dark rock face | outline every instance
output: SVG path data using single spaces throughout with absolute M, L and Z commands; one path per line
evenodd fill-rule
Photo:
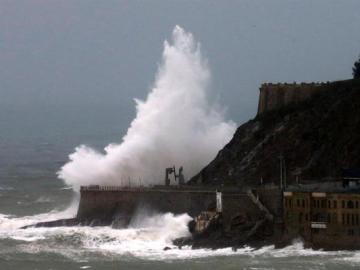
M 197 184 L 213 185 L 217 184 L 258 185 L 262 178 L 264 183 L 279 183 L 279 156 L 283 154 L 286 166 L 286 175 L 289 182 L 294 182 L 298 174 L 301 181 L 317 181 L 321 178 L 341 176 L 341 168 L 360 168 L 360 80 L 348 80 L 335 82 L 323 85 L 321 90 L 311 98 L 301 103 L 284 107 L 279 110 L 267 112 L 260 115 L 239 127 L 233 138 L 218 154 L 215 159 L 198 174 L 190 180 L 190 184 Z
M 235 226 L 231 231 L 225 231 L 223 221 L 221 218 L 210 224 L 202 233 L 193 232 L 191 237 L 174 239 L 173 244 L 180 248 L 183 246 L 190 245 L 193 249 L 202 248 L 219 249 L 217 248 L 231 247 L 235 249 L 246 246 L 257 247 L 263 247 L 261 246 L 277 243 L 279 237 L 273 234 L 273 222 L 264 222 L 250 235 L 252 230 L 256 224 L 255 222 L 244 221 L 243 224 Z

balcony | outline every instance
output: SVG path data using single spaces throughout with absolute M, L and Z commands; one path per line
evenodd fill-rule
M 325 229 L 327 228 L 327 224 L 324 222 L 311 222 L 311 228 L 318 229 Z

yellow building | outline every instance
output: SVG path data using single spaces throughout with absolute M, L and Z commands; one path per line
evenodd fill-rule
M 359 206 L 360 202 L 360 192 L 353 191 L 343 192 L 337 192 L 285 191 L 283 194 L 284 235 L 289 239 L 300 237 L 303 238 L 306 244 L 316 248 L 333 249 L 360 249 L 360 210 Z

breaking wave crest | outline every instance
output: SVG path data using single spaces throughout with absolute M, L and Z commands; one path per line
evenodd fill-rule
M 191 219 L 187 214 L 175 215 L 170 213 L 138 216 L 134 218 L 128 228 L 122 229 L 117 229 L 110 227 L 84 227 L 76 226 L 72 227 L 38 228 L 19 229 L 23 226 L 40 221 L 71 217 L 74 214 L 72 209 L 62 212 L 52 212 L 35 216 L 19 217 L 0 215 L 0 238 L 16 242 L 16 251 L 11 251 L 16 257 L 16 253 L 36 254 L 41 253 L 54 253 L 63 255 L 77 261 L 86 260 L 91 262 L 93 255 L 114 258 L 135 258 L 149 260 L 183 260 L 210 257 L 234 256 L 239 259 L 256 263 L 258 259 L 262 263 L 286 260 L 287 263 L 296 262 L 301 258 L 315 260 L 327 260 L 335 263 L 349 263 L 356 266 L 360 264 L 360 253 L 349 251 L 328 252 L 319 250 L 305 249 L 301 241 L 296 241 L 290 246 L 280 249 L 276 249 L 272 246 L 266 246 L 259 249 L 248 247 L 240 248 L 235 251 L 229 248 L 215 250 L 203 249 L 192 250 L 190 246 L 183 247 L 179 249 L 172 244 L 172 240 L 189 235 L 187 224 Z M 10 251 L 0 250 L 0 258 L 2 253 Z M 164 247 L 171 248 L 165 251 Z
M 78 201 L 74 200 L 72 204 L 66 209 L 62 211 L 54 210 L 47 213 L 37 214 L 38 215 L 18 217 L 11 215 L 0 214 L 0 238 L 12 238 L 22 234 L 26 235 L 27 230 L 21 229 L 22 227 L 38 223 L 38 222 L 42 222 L 74 217 L 77 211 Z
M 32 253 L 49 252 L 60 253 L 67 249 L 66 253 L 78 254 L 80 249 L 84 252 L 93 252 L 122 255 L 127 254 L 139 257 L 151 257 L 155 254 L 157 258 L 162 257 L 164 247 L 175 248 L 171 242 L 176 238 L 189 236 L 188 224 L 191 219 L 187 214 L 177 215 L 169 213 L 138 217 L 134 218 L 128 228 L 122 229 L 117 229 L 110 227 L 91 227 L 83 226 L 44 228 L 45 227 L 21 229 L 21 227 L 41 221 L 73 217 L 72 209 L 62 212 L 53 212 L 32 216 L 18 217 L 8 216 L 0 214 L 0 239 L 8 239 L 19 241 L 20 252 Z

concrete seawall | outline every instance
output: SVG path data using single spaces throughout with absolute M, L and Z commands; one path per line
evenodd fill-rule
M 139 210 L 145 209 L 151 211 L 163 213 L 170 212 L 176 214 L 188 213 L 193 218 L 203 211 L 214 210 L 216 206 L 216 189 L 204 189 L 185 187 L 158 187 L 151 188 L 130 188 L 108 187 L 96 187 L 98 188 L 84 187 L 81 190 L 81 197 L 77 217 L 78 220 L 87 222 L 96 220 L 102 222 L 109 223 L 115 220 L 121 220 L 128 223 L 133 215 Z M 223 218 L 229 229 L 231 226 L 231 220 L 238 216 L 246 217 L 252 220 L 258 219 L 263 213 L 249 197 L 246 192 L 236 191 L 222 191 L 223 209 Z M 258 190 L 257 196 L 266 203 L 265 204 L 275 216 L 279 215 L 278 211 L 279 207 L 277 198 L 280 192 L 272 190 Z
M 98 190 L 88 189 L 82 189 L 77 219 L 82 220 L 94 220 L 109 221 L 121 219 L 125 219 L 132 216 L 137 211 L 144 208 L 149 211 L 153 211 L 162 213 L 171 212 L 175 214 L 187 213 L 192 217 L 197 215 L 202 211 L 214 208 L 216 203 L 214 190 L 196 190 L 155 188 L 133 188 L 135 189 L 126 188 L 110 189 L 103 188 Z

